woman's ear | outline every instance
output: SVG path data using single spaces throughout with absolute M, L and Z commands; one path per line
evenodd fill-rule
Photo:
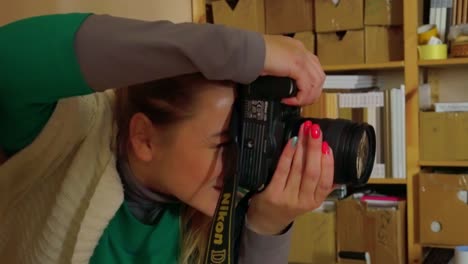
M 154 137 L 156 133 L 155 129 L 151 121 L 147 116 L 142 113 L 137 113 L 132 116 L 129 125 L 129 142 L 131 149 L 136 157 L 141 160 L 147 162 L 151 161 L 154 157 L 154 150 L 155 146 L 154 142 Z

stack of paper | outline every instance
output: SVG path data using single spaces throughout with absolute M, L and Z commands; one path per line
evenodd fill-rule
M 435 103 L 435 112 L 468 112 L 468 102 L 441 102 L 439 103 Z
M 369 75 L 327 75 L 323 88 L 326 89 L 351 89 L 368 88 L 377 87 L 377 82 L 375 76 Z

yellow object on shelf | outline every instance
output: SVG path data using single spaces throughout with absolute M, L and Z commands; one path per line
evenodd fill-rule
M 447 45 L 445 44 L 439 44 L 437 45 L 422 45 L 418 46 L 418 50 L 419 58 L 422 60 L 432 60 L 443 59 L 447 59 Z
M 418 35 L 418 41 L 419 45 L 426 45 L 431 38 L 432 37 L 438 37 L 438 31 L 436 25 L 431 24 L 427 24 L 419 27 L 417 31 Z

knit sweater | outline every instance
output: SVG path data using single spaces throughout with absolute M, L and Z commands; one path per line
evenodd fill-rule
M 33 143 L 16 154 L 0 167 L 0 241 L 0 255 L 3 263 L 87 263 L 103 231 L 123 201 L 123 190 L 115 165 L 116 161 L 113 152 L 115 133 L 112 115 L 112 92 L 104 92 L 60 100 L 54 113 L 43 130 Z

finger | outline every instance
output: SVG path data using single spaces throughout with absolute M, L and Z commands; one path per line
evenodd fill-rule
M 298 94 L 294 97 L 286 98 L 281 101 L 286 104 L 299 106 L 303 104 L 307 97 L 310 89 L 310 75 L 309 64 L 308 59 L 305 51 L 296 55 L 297 57 L 296 63 L 292 64 L 291 70 L 289 76 L 290 78 L 294 79 L 298 88 Z M 304 50 L 306 48 L 301 48 Z
M 297 74 L 298 75 L 293 75 L 292 77 L 295 81 L 298 88 L 298 92 L 295 97 L 286 98 L 281 101 L 286 104 L 300 106 L 300 105 L 304 105 L 307 101 L 308 95 L 310 92 L 311 86 L 310 88 L 311 80 L 310 72 L 306 71 L 306 67 L 305 67 L 295 74 Z
M 304 89 L 306 92 L 302 98 L 299 98 L 300 104 L 303 105 L 311 104 L 314 101 L 316 96 L 320 93 L 320 90 L 317 90 L 316 84 L 318 81 L 318 69 L 316 64 L 314 64 L 311 58 L 311 57 L 310 53 L 307 57 L 307 63 L 305 68 L 304 66 L 305 73 L 304 78 L 305 80 L 304 85 L 306 86 Z
M 285 187 L 295 153 L 297 145 L 298 137 L 294 137 L 289 140 L 282 153 L 280 157 L 275 171 L 273 175 L 270 183 L 265 191 L 266 192 L 270 191 L 274 194 L 281 192 L 285 189 Z
M 309 203 L 314 201 L 315 195 L 313 195 L 315 191 L 320 178 L 321 173 L 322 151 L 321 153 L 322 143 L 322 134 L 320 128 L 317 124 L 313 124 L 311 128 L 311 134 L 308 136 L 309 138 L 307 145 L 306 154 L 306 163 L 301 185 L 299 196 L 301 201 L 304 201 L 309 204 Z
M 284 99 L 283 102 L 287 104 L 294 105 L 303 105 L 310 104 L 317 101 L 322 91 L 325 75 L 322 69 L 315 56 L 312 53 L 308 52 L 304 54 L 304 58 L 305 62 L 303 67 L 292 72 L 299 74 L 295 78 L 299 91 L 296 97 L 292 98 Z
M 310 83 L 311 85 L 310 92 L 308 100 L 308 103 L 312 103 L 316 101 L 319 97 L 322 91 L 324 82 L 325 80 L 325 74 L 321 66 L 316 58 L 313 54 L 309 54 L 309 58 L 311 78 Z
M 315 191 L 315 201 L 320 202 L 324 200 L 330 193 L 333 189 L 334 167 L 334 161 L 333 154 L 332 150 L 327 143 L 328 142 L 323 142 L 322 149 L 322 154 L 321 164 L 322 168 L 319 183 L 318 181 L 317 187 Z
M 307 135 L 308 135 L 312 125 L 311 121 L 305 121 L 301 126 L 300 130 L 298 134 L 298 142 L 296 151 L 293 160 L 291 168 L 286 185 L 285 191 L 289 194 L 290 197 L 297 199 L 300 187 L 303 172 L 304 164 L 304 151 L 306 140 Z

